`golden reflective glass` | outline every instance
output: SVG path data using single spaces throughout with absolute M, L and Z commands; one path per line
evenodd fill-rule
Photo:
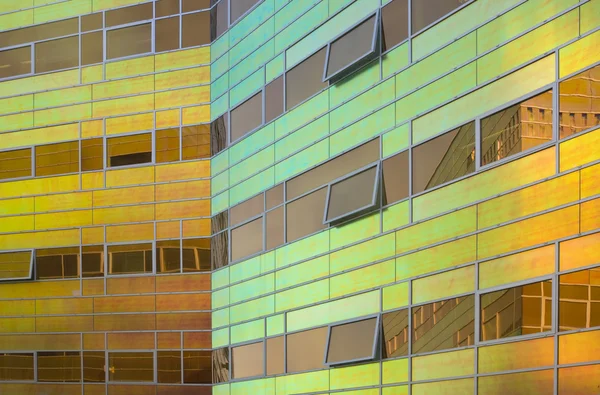
M 0 381 L 30 381 L 34 380 L 34 353 L 0 353 Z
M 83 352 L 83 382 L 92 382 L 101 383 L 105 382 L 105 353 L 101 351 L 91 351 L 87 352 Z
M 408 197 L 409 191 L 409 158 L 408 151 L 404 151 L 389 158 L 383 161 L 382 163 L 383 197 L 383 204 L 388 205 Z
M 285 359 L 284 355 L 285 343 L 284 336 L 277 336 L 279 337 L 270 338 L 266 340 L 266 374 L 269 375 L 284 374 L 284 369 Z
M 174 384 L 181 383 L 181 351 L 157 351 L 157 376 L 158 383 L 165 383 Z
M 600 125 L 600 64 L 592 68 L 559 83 L 559 127 L 560 138 L 564 138 L 595 126 Z
M 544 281 L 493 292 L 481 295 L 481 341 L 490 340 L 543 332 L 551 330 L 551 310 L 552 296 L 551 281 Z
M 263 250 L 263 217 L 259 218 L 238 227 L 231 231 L 231 260 L 235 261 L 254 254 Z
M 81 31 L 84 32 L 101 29 L 103 28 L 103 13 L 101 12 L 85 15 L 81 15 Z
M 178 49 L 180 39 L 179 35 L 180 27 L 180 20 L 179 16 L 169 18 L 159 19 L 155 21 L 155 52 L 160 52 Z
M 181 23 L 182 25 L 182 48 L 186 48 L 199 45 L 210 44 L 210 13 L 206 11 L 196 13 L 183 15 Z
M 227 114 L 224 114 L 213 121 L 210 125 L 210 149 L 211 155 L 215 155 L 220 152 L 228 146 L 228 139 L 227 139 L 229 127 L 229 118 Z M 219 4 L 224 3 L 220 2 Z
M 37 280 L 50 279 L 58 279 L 75 278 L 79 277 L 79 247 L 64 247 L 66 248 L 37 249 L 35 259 L 35 276 Z
M 210 125 L 204 125 L 186 126 L 182 128 L 182 160 L 209 158 L 211 154 L 210 147 L 211 142 Z
M 179 128 L 173 128 L 175 129 L 156 130 L 155 137 L 156 163 L 174 162 L 179 160 L 180 154 Z
M 13 178 L 28 177 L 32 176 L 32 149 L 29 148 L 24 149 L 0 152 L 0 179 L 8 179 Z
M 327 363 L 339 363 L 372 358 L 374 355 L 377 325 L 377 318 L 373 318 L 334 326 L 331 327 L 326 357 Z
M 600 267 L 596 267 L 559 276 L 559 330 L 573 330 L 583 328 L 590 328 L 596 326 L 600 326 Z
M 103 170 L 103 138 L 92 138 L 94 139 L 81 140 L 81 170 L 86 171 Z
M 124 166 L 137 164 L 148 163 L 152 161 L 152 133 L 145 133 L 140 134 L 117 137 L 107 139 L 107 162 L 109 167 Z
M 264 342 L 260 342 L 236 347 L 232 347 L 232 379 L 237 379 L 264 375 Z
M 74 36 L 35 44 L 35 72 L 40 73 L 76 67 L 79 65 L 79 36 Z
M 0 280 L 15 279 L 26 279 L 30 278 L 32 258 L 32 254 L 31 251 L 25 251 L 21 252 L 6 252 L 0 253 Z
M 79 352 L 37 352 L 37 382 L 81 382 L 81 357 Z
M 0 79 L 32 73 L 31 46 L 25 46 L 27 47 L 18 48 L 2 51 L 0 51 Z
M 376 194 L 378 171 L 378 167 L 372 167 L 336 183 L 331 185 L 328 198 L 328 205 L 326 213 L 326 221 L 333 221 L 340 218 L 372 207 L 376 202 Z
M 328 82 L 323 82 L 323 69 L 326 56 L 326 46 L 287 72 L 286 77 L 286 109 L 288 110 L 299 104 L 328 86 Z
M 154 381 L 154 360 L 152 352 L 110 352 L 108 355 L 109 363 L 108 361 L 109 381 L 114 382 L 150 382 Z
M 92 33 L 82 34 L 81 39 L 81 63 L 83 66 L 88 65 L 102 63 L 104 59 L 103 56 L 103 31 L 97 31 Z
M 156 248 L 157 273 L 176 273 L 180 272 L 181 264 L 180 251 L 181 253 L 180 240 L 165 240 L 163 241 L 156 241 Z
M 195 239 L 183 239 L 183 272 L 205 272 L 211 270 L 211 252 L 210 239 L 206 238 L 199 238 Z
M 184 379 L 184 383 L 189 384 L 209 384 L 212 382 L 211 371 L 211 351 L 183 351 Z
M 109 27 L 126 24 L 144 20 L 148 20 L 153 18 L 153 3 L 148 3 L 119 8 L 114 10 L 105 11 L 105 17 L 106 27 Z
M 211 222 L 211 233 L 214 234 L 218 233 L 228 228 L 228 219 L 229 215 L 227 210 L 226 210 L 212 217 Z
M 264 195 L 265 194 L 261 193 L 249 199 L 230 208 L 229 215 L 230 225 L 234 226 L 256 216 L 261 214 L 264 210 Z
M 286 205 L 286 231 L 287 241 L 291 242 L 304 236 L 314 233 L 327 227 L 323 222 L 323 215 L 325 207 L 327 195 L 327 188 L 325 187 L 314 192 L 304 196 Z
M 75 173 L 79 171 L 79 141 L 71 141 L 62 143 L 39 146 L 35 147 L 35 163 L 36 167 L 35 172 L 35 176 L 45 176 L 62 174 Z
M 229 381 L 229 348 L 220 348 L 212 351 L 212 371 L 213 383 L 220 383 Z
M 106 31 L 107 40 L 106 47 L 106 59 L 113 59 L 151 52 L 152 48 L 152 31 L 150 22 L 143 24 Z
M 82 246 L 82 277 L 102 277 L 104 274 L 104 245 L 98 245 L 94 246 Z
M 108 274 L 124 274 L 147 273 L 152 273 L 152 243 L 145 243 L 143 244 L 113 245 L 108 245 Z
M 408 334 L 409 330 L 408 323 L 408 309 L 402 309 L 404 310 L 395 311 L 388 313 L 382 315 L 382 327 L 383 343 L 382 358 L 394 358 L 408 355 Z

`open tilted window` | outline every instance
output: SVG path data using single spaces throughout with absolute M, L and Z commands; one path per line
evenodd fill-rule
M 379 324 L 379 316 L 343 324 L 329 326 L 328 341 L 325 353 L 325 365 L 335 365 L 374 359 L 376 355 L 378 341 L 377 337 Z
M 330 80 L 335 82 L 352 71 L 360 67 L 373 58 L 377 53 L 378 23 L 379 13 L 372 15 L 330 43 L 327 47 L 327 54 L 325 64 L 323 81 Z
M 33 266 L 33 259 L 34 255 L 32 250 L 5 252 L 0 253 L 0 281 L 21 280 L 27 280 L 32 278 Z

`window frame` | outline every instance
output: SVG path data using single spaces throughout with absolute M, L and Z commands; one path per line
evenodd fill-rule
M 35 165 L 36 167 L 35 158 L 35 146 L 34 145 L 30 146 L 25 146 L 15 147 L 3 150 L 0 150 L 0 154 L 15 151 L 30 149 L 30 153 L 31 157 L 30 160 L 31 170 L 30 175 L 18 177 L 6 178 L 0 178 L 0 182 L 4 182 L 24 180 L 34 178 L 36 178 L 35 173 Z M 53 177 L 51 176 L 40 176 L 40 178 L 47 177 Z
M 151 241 L 143 241 L 120 243 L 104 243 L 104 260 L 103 264 L 105 265 L 104 272 L 104 277 L 116 277 L 139 276 L 152 276 L 157 275 L 156 268 L 156 240 Z M 112 273 L 112 253 L 108 252 L 109 247 L 132 245 L 138 245 L 140 244 L 148 244 L 152 245 L 150 250 L 152 255 L 151 259 L 152 263 L 152 270 L 149 272 L 125 273 Z
M 48 255 L 51 256 L 61 256 L 62 277 L 50 278 L 37 278 L 37 267 L 38 263 L 36 259 L 34 262 L 34 274 L 36 275 L 31 278 L 35 281 L 52 281 L 71 280 L 82 279 L 82 250 L 80 246 L 64 246 L 62 247 L 57 247 L 41 248 L 35 249 L 36 258 L 38 250 L 57 250 L 68 248 L 73 248 L 78 250 L 76 257 L 77 257 L 77 277 L 65 277 L 65 261 L 64 256 L 70 254 L 64 254 Z
M 103 27 L 103 63 L 109 63 L 114 61 L 118 61 L 141 57 L 148 55 L 155 54 L 155 19 L 148 19 L 150 20 L 145 20 L 133 22 L 127 24 L 119 25 L 108 27 Z M 108 58 L 108 33 L 111 31 L 139 26 L 143 25 L 145 24 L 150 24 L 150 39 L 151 47 L 149 52 L 140 53 L 136 54 L 119 57 L 112 58 Z M 181 25 L 180 28 L 180 39 L 179 43 L 181 44 Z M 180 22 L 181 24 L 181 17 Z
M 35 281 L 33 277 L 34 272 L 35 260 L 35 249 L 25 249 L 21 250 L 14 250 L 4 251 L 0 252 L 0 254 L 20 253 L 29 252 L 30 254 L 29 275 L 30 276 L 26 277 L 0 278 L 0 283 L 15 281 Z
M 30 70 L 27 74 L 22 74 L 1 78 L 0 77 L 0 82 L 18 79 L 28 77 L 35 75 L 35 44 L 36 42 L 32 42 L 24 45 L 20 44 L 8 47 L 4 47 L 0 49 L 0 52 L 2 52 L 29 47 L 30 47 Z M 57 71 L 51 71 L 53 72 L 39 73 L 37 74 L 46 74 L 55 72 Z M 65 38 L 69 36 L 59 37 L 60 38 Z
M 347 320 L 330 324 L 328 325 L 326 346 L 325 346 L 323 364 L 329 368 L 354 363 L 374 360 L 377 356 L 378 346 L 380 338 L 379 334 L 381 330 L 381 313 L 369 316 Z M 333 328 L 338 326 L 366 321 L 372 319 L 376 319 L 373 337 L 373 343 L 371 356 L 367 357 L 356 358 L 351 360 L 336 362 L 328 362 L 328 355 L 331 342 L 332 330 Z

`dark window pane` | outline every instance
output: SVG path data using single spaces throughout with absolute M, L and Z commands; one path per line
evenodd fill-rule
M 564 138 L 596 126 L 600 124 L 600 64 L 590 69 L 568 79 L 559 84 L 560 132 L 560 138 Z
M 413 181 L 412 193 L 418 193 L 473 172 L 475 168 L 475 130 L 474 123 L 469 123 L 444 134 L 414 148 L 412 161 Z
M 210 8 L 211 4 L 210 5 L 210 0 L 183 0 L 183 11 L 181 12 L 187 12 L 199 10 L 206 9 Z
M 152 161 L 152 148 L 151 133 L 146 133 L 142 134 L 111 138 L 107 139 L 107 161 L 109 167 L 121 166 L 137 164 L 148 163 Z
M 596 325 L 600 319 L 598 307 L 600 298 L 600 268 L 592 268 L 571 273 L 559 276 L 559 295 L 560 299 L 559 308 L 559 330 L 563 331 L 584 328 L 589 328 Z
M 227 115 L 222 115 L 211 123 L 210 128 L 210 138 L 211 142 L 210 145 L 210 149 L 211 155 L 216 155 L 228 146 L 228 142 L 227 138 L 228 132 L 228 119 Z
M 103 63 L 103 32 L 100 31 L 81 35 L 82 59 L 82 65 L 87 65 L 99 63 Z
M 116 26 L 135 22 L 145 20 L 153 19 L 153 3 L 147 3 L 143 4 L 106 11 L 105 14 L 106 27 Z
M 154 360 L 152 352 L 114 352 L 108 354 L 109 362 L 108 366 L 109 372 L 109 381 L 116 382 L 152 382 L 154 379 Z
M 183 272 L 197 272 L 199 271 L 204 272 L 211 270 L 211 252 L 210 239 L 206 238 L 200 238 L 196 239 L 183 239 Z
M 552 140 L 552 92 L 547 92 L 512 106 L 481 120 L 481 165 L 485 165 L 524 151 Z
M 79 247 L 68 247 L 66 248 L 38 249 L 37 248 L 35 261 L 36 265 L 36 279 L 51 279 L 78 278 L 78 267 Z
M 37 357 L 37 380 L 40 382 L 81 382 L 81 358 L 79 352 L 38 352 Z
M 263 250 L 263 218 L 261 217 L 232 230 L 231 235 L 232 239 L 231 244 L 231 260 L 235 261 L 254 254 Z
M 268 210 L 274 207 L 283 203 L 283 194 L 284 190 L 283 187 L 283 183 L 282 183 L 266 191 L 266 195 L 265 199 L 266 209 Z
M 103 28 L 103 16 L 102 11 L 94 14 L 84 15 L 81 16 L 81 31 L 84 32 L 101 29 Z
M 465 3 L 465 0 L 412 0 L 412 32 L 415 33 L 426 27 Z
M 158 130 L 155 133 L 155 139 L 156 161 L 158 163 L 162 163 L 178 161 L 180 156 L 180 148 L 179 127 L 174 129 Z
M 330 185 L 329 203 L 327 210 L 326 221 L 333 221 L 352 213 L 372 207 L 375 203 L 378 172 L 378 167 L 373 167 L 334 184 Z
M 242 137 L 249 132 L 255 129 L 262 124 L 262 115 L 263 109 L 262 96 L 261 91 L 231 111 L 230 115 L 231 117 L 231 122 L 230 139 L 232 143 Z
M 115 245 L 108 246 L 108 266 L 110 274 L 123 274 L 146 273 L 152 273 L 152 244 L 147 243 L 145 244 Z
M 283 76 L 279 77 L 265 86 L 265 123 L 270 122 L 284 112 L 284 91 Z
M 404 151 L 387 159 L 382 162 L 383 178 L 383 204 L 385 205 L 393 203 L 408 197 L 409 191 L 409 158 L 408 151 Z
M 31 251 L 25 251 L 23 252 L 10 252 L 0 253 L 0 281 L 10 279 L 29 279 L 31 271 L 32 255 Z
M 211 373 L 211 351 L 183 351 L 184 369 L 184 383 L 210 384 L 212 382 Z
M 72 18 L 70 19 L 36 25 L 25 28 L 12 30 L 0 33 L 0 43 L 2 43 L 2 47 L 16 46 L 16 45 L 51 39 L 53 38 L 76 34 L 79 32 L 79 22 L 78 18 Z
M 276 209 L 266 213 L 266 249 L 269 250 L 284 244 L 284 207 L 282 206 Z
M 179 48 L 179 15 L 174 17 L 156 20 L 155 25 L 155 51 L 159 52 L 177 49 Z
M 79 171 L 79 141 L 68 142 L 39 146 L 35 148 L 36 158 L 35 160 L 36 166 L 35 176 L 47 176 L 52 175 L 74 173 Z
M 382 356 L 384 359 L 404 356 L 408 356 L 408 333 L 409 329 L 408 324 L 408 309 L 401 310 L 388 313 L 382 315 L 382 325 L 383 345 Z
M 228 211 L 226 210 L 212 217 L 211 222 L 211 233 L 214 234 L 218 233 L 228 228 Z
M 7 179 L 24 177 L 28 177 L 32 176 L 32 151 L 30 147 L 25 149 L 15 150 L 3 152 L 0 152 L 0 179 Z
M 376 338 L 377 322 L 376 318 L 365 320 L 334 326 L 331 327 L 329 346 L 327 352 L 327 363 L 339 363 L 362 359 L 373 358 L 374 352 L 374 343 Z
M 419 353 L 429 352 L 455 348 L 474 344 L 474 295 L 454 298 L 417 307 L 412 308 L 413 325 L 412 332 L 412 353 Z
M 151 24 L 147 23 L 129 27 L 111 30 L 107 31 L 107 53 L 106 55 L 107 59 L 112 59 L 151 52 L 152 48 L 151 43 Z
M 232 24 L 249 10 L 260 0 L 231 0 L 231 20 Z
M 382 20 L 382 24 L 383 50 L 385 51 L 393 47 L 408 38 L 408 0 L 393 0 L 382 8 L 381 14 Z
M 79 38 L 75 36 L 35 44 L 35 72 L 40 73 L 69 68 L 76 67 L 79 65 Z
M 104 274 L 104 245 L 98 245 L 94 246 L 82 246 L 82 277 L 102 277 Z
M 352 65 L 368 54 L 373 52 L 375 26 L 376 16 L 371 17 L 351 30 L 335 41 L 330 44 L 329 55 L 327 59 L 326 76 L 328 78 Z
M 324 327 L 287 335 L 286 353 L 287 367 L 287 372 L 291 373 L 324 368 L 324 356 L 328 332 L 328 327 Z
M 287 220 L 286 225 L 287 242 L 291 242 L 302 237 L 316 232 L 327 227 L 323 222 L 323 214 L 325 207 L 327 195 L 327 188 L 323 188 L 287 204 L 286 209 Z
M 234 206 L 230 209 L 229 217 L 231 226 L 234 226 L 260 214 L 264 211 L 264 194 L 260 192 L 260 194 L 241 203 Z
M 158 383 L 165 383 L 174 384 L 181 383 L 181 351 L 157 351 L 157 367 Z
M 211 9 L 211 40 L 214 40 L 221 35 L 227 30 L 228 26 L 228 0 L 221 0 L 216 6 Z
M 31 60 L 31 46 L 19 48 L 4 51 L 0 51 L 0 78 L 5 78 L 32 73 Z
M 0 381 L 32 381 L 34 378 L 34 357 L 33 353 L 0 353 Z
M 485 294 L 481 296 L 481 340 L 491 340 L 547 331 L 552 328 L 545 325 L 545 316 L 544 305 L 546 300 L 552 301 L 551 288 L 542 294 L 541 289 L 542 283 L 535 283 L 529 285 L 516 287 Z
M 270 338 L 266 340 L 266 352 L 267 354 L 266 359 L 267 368 L 266 374 L 269 375 L 284 374 L 284 352 L 285 342 L 283 336 L 277 336 L 279 337 Z
M 235 347 L 232 348 L 232 379 L 238 379 L 248 377 L 259 376 L 264 374 L 264 344 L 261 340 L 261 342 Z
M 212 350 L 212 371 L 213 383 L 220 383 L 229 381 L 229 348 L 220 348 L 222 349 Z
M 303 61 L 286 73 L 286 109 L 290 109 L 307 99 L 328 86 L 328 82 L 323 82 L 323 70 L 326 54 L 326 48 L 323 48 Z
M 228 257 L 228 250 L 229 252 L 228 243 L 229 239 L 227 230 L 217 234 L 211 238 L 211 259 L 212 269 L 215 270 L 221 267 L 228 265 L 229 260 Z
M 156 244 L 157 273 L 165 273 L 180 272 L 181 265 L 180 252 L 180 240 L 165 240 L 163 241 L 157 241 Z
M 155 4 L 155 13 L 157 18 L 176 14 L 180 13 L 179 0 L 157 0 Z
M 105 352 L 83 352 L 83 378 L 84 382 L 105 382 Z
M 211 156 L 210 138 L 210 126 L 206 124 L 202 125 L 188 126 L 182 128 L 182 159 L 185 160 L 208 158 Z
M 81 171 L 88 171 L 99 170 L 103 169 L 103 138 L 93 138 L 95 139 L 81 140 Z
M 182 15 L 182 48 L 184 48 L 206 44 L 210 44 L 210 13 L 207 11 L 191 14 Z

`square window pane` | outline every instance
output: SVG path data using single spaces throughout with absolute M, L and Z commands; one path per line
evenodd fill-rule
M 330 364 L 340 363 L 373 358 L 376 337 L 377 323 L 377 317 L 376 318 L 332 326 L 330 330 L 329 347 L 328 346 L 326 361 Z
M 206 238 L 199 238 L 195 239 L 183 239 L 183 272 L 206 272 L 211 270 L 211 252 L 210 239 Z
M 227 139 L 229 127 L 228 124 L 228 118 L 227 114 L 221 116 L 212 122 L 210 126 L 210 149 L 211 155 L 216 155 L 228 146 L 228 139 Z
M 28 177 L 32 176 L 32 149 L 29 148 L 24 149 L 0 152 L 0 179 L 7 179 L 24 177 Z
M 561 139 L 591 128 L 600 125 L 600 64 L 590 69 L 559 83 L 560 133 Z
M 32 251 L 23 251 L 21 252 L 6 252 L 0 253 L 0 281 L 12 279 L 29 279 L 31 275 L 32 255 Z
M 180 148 L 179 127 L 174 129 L 156 130 L 155 137 L 156 162 L 159 163 L 172 162 L 179 161 L 180 153 Z
M 235 347 L 232 348 L 232 379 L 237 379 L 249 377 L 260 376 L 264 374 L 264 344 L 261 340 L 261 342 Z
M 34 380 L 34 353 L 0 353 L 0 381 L 30 381 Z
M 210 44 L 210 14 L 208 10 L 204 12 L 202 12 L 191 14 L 182 15 L 182 48 L 186 48 L 201 45 Z
M 117 245 L 108 245 L 108 266 L 110 274 L 125 274 L 148 273 L 152 273 L 152 244 L 148 243 L 143 244 Z
M 152 352 L 113 352 L 108 354 L 109 362 L 108 366 L 109 372 L 109 381 L 114 382 L 150 382 L 154 381 L 154 360 Z
M 35 176 L 45 176 L 62 174 L 75 173 L 79 171 L 79 141 L 68 142 L 39 146 L 35 147 L 36 160 L 35 158 L 36 167 Z
M 1 51 L 0 52 L 0 78 L 5 78 L 27 74 L 32 73 L 31 60 L 31 49 L 30 45 L 25 47 Z
M 376 191 L 378 183 L 378 166 L 366 170 L 331 185 L 328 198 L 328 205 L 326 215 L 326 222 L 331 222 L 362 210 L 372 208 L 376 203 Z
M 79 65 L 79 38 L 75 36 L 35 44 L 35 72 L 40 73 L 76 67 Z
M 148 53 L 152 51 L 151 28 L 150 22 L 145 24 L 138 25 L 117 29 L 107 31 L 107 50 L 106 59 L 113 59 L 140 54 Z
M 36 249 L 35 266 L 36 264 L 36 279 L 40 280 L 45 279 L 54 279 L 75 278 L 79 277 L 79 270 L 78 266 L 79 258 L 79 247 L 64 247 L 66 248 Z
M 188 126 L 182 127 L 182 159 L 186 160 L 208 158 L 211 156 L 211 146 L 210 125 L 196 125 L 194 126 Z
M 349 31 L 341 37 L 331 43 L 327 60 L 326 73 L 325 77 L 329 78 L 346 69 L 374 51 L 374 41 L 376 16 L 373 16 L 368 19 Z
M 151 134 L 148 133 L 112 138 L 107 139 L 107 160 L 109 167 L 124 166 L 137 164 L 150 163 L 152 160 L 152 147 Z
M 231 132 L 230 140 L 233 142 L 239 139 L 262 124 L 263 103 L 262 102 L 262 92 L 259 92 L 247 100 L 231 111 L 230 115 L 231 117 L 231 127 L 230 134 Z
M 81 382 L 81 358 L 79 352 L 37 352 L 37 382 Z
M 409 329 L 408 324 L 408 309 L 401 310 L 388 313 L 382 315 L 383 352 L 382 354 L 383 358 L 394 358 L 408 355 L 408 333 Z
M 328 83 L 323 81 L 323 69 L 326 56 L 326 46 L 311 56 L 292 68 L 286 75 L 286 109 L 289 110 L 307 99 L 328 86 Z

